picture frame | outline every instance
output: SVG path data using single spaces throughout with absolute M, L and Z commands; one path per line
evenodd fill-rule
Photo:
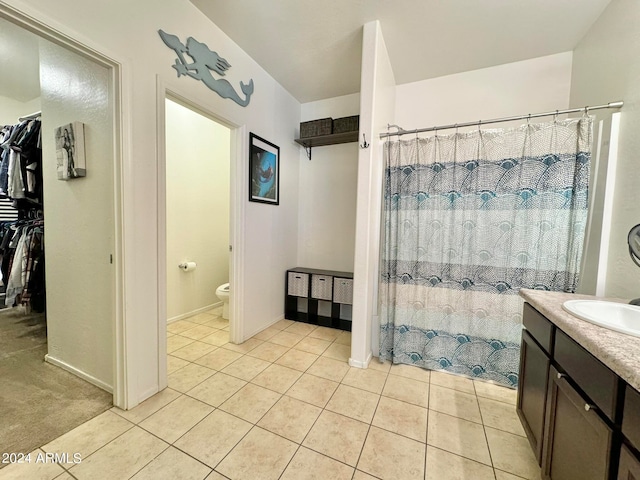
M 80 122 L 74 122 L 55 128 L 56 157 L 57 169 L 57 179 L 65 181 L 86 176 L 86 166 L 84 128 L 84 124 Z
M 280 166 L 279 162 L 280 150 L 278 146 L 250 132 L 249 147 L 249 201 L 275 205 L 279 205 L 279 186 Z

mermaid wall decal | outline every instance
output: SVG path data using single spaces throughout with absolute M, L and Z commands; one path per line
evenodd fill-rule
M 181 42 L 177 36 L 167 33 L 160 29 L 158 32 L 164 43 L 176 52 L 177 56 L 173 67 L 177 72 L 178 77 L 186 75 L 201 81 L 209 88 L 224 98 L 229 98 L 243 107 L 247 106 L 254 91 L 254 84 L 252 78 L 247 85 L 240 81 L 240 87 L 244 95 L 243 99 L 226 79 L 215 79 L 211 72 L 213 71 L 219 75 L 224 76 L 231 65 L 205 44 L 198 41 L 191 37 L 187 39 L 186 45 Z M 192 58 L 193 63 L 186 63 L 185 54 Z

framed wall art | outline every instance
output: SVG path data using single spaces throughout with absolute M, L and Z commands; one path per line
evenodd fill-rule
M 278 146 L 250 132 L 249 159 L 249 201 L 278 205 L 279 201 L 279 154 L 280 150 Z
M 80 122 L 72 122 L 55 129 L 55 134 L 57 165 L 57 178 L 64 181 L 86 176 L 86 163 L 85 152 L 84 129 L 84 124 Z

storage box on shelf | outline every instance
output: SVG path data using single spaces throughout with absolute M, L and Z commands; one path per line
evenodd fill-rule
M 317 119 L 317 120 L 302 122 L 300 124 L 300 138 L 306 138 L 318 136 L 328 135 L 332 133 L 333 123 L 333 119 L 329 117 L 330 118 Z
M 285 318 L 291 320 L 351 331 L 353 288 L 353 274 L 349 272 L 341 272 L 297 267 L 287 271 L 286 277 L 285 300 Z
M 332 133 L 335 134 L 349 132 L 357 132 L 359 129 L 359 115 L 352 116 L 339 118 L 333 120 L 333 124 Z

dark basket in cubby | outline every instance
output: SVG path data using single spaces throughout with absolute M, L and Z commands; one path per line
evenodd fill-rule
M 332 133 L 332 128 L 333 122 L 332 118 L 326 118 L 310 121 L 300 123 L 300 138 L 306 138 L 320 136 L 324 135 L 328 135 Z
M 333 134 L 359 131 L 359 114 L 354 116 L 344 117 L 333 120 Z

